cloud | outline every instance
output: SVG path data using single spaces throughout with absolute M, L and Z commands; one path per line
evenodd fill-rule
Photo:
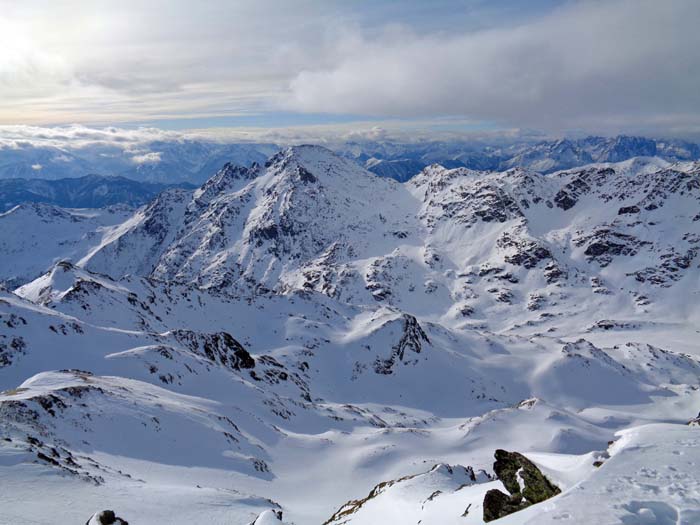
M 428 35 L 402 31 L 360 41 L 333 67 L 301 71 L 291 82 L 291 95 L 286 104 L 298 111 L 410 117 L 444 115 L 457 115 L 497 122 L 503 125 L 530 126 L 548 129 L 577 128 L 602 129 L 647 128 L 651 129 L 700 128 L 700 33 L 696 28 L 700 15 L 700 3 L 695 0 L 613 0 L 577 2 L 516 27 L 492 29 L 463 34 Z
M 149 127 L 144 127 L 133 129 L 126 129 L 114 127 L 95 128 L 77 124 L 65 126 L 48 127 L 21 125 L 14 125 L 0 126 L 0 148 L 14 148 L 28 145 L 36 147 L 52 147 L 62 149 L 77 149 L 90 146 L 98 145 L 117 148 L 135 153 L 142 153 L 141 149 L 142 145 L 158 141 L 175 141 L 184 140 L 185 136 L 181 133 Z M 67 160 L 59 155 L 54 160 Z
M 51 162 L 71 162 L 73 154 L 82 155 L 89 149 L 97 160 L 106 161 L 126 157 L 136 164 L 155 163 L 163 160 L 163 154 L 171 145 L 188 141 L 199 141 L 203 143 L 259 143 L 283 145 L 313 143 L 330 145 L 349 142 L 380 141 L 407 143 L 418 141 L 458 140 L 476 142 L 498 143 L 529 140 L 540 140 L 547 137 L 541 133 L 530 130 L 508 129 L 485 131 L 469 130 L 472 122 L 452 119 L 445 119 L 411 121 L 372 121 L 335 124 L 296 126 L 279 128 L 271 127 L 220 128 L 198 129 L 183 131 L 168 131 L 150 127 L 146 128 L 127 129 L 115 127 L 98 128 L 76 125 L 50 127 L 28 126 L 0 126 L 0 154 L 3 149 L 20 150 L 48 148 L 55 150 L 50 158 Z M 450 125 L 454 129 L 446 129 Z
M 140 165 L 143 164 L 156 164 L 161 162 L 161 152 L 149 152 L 142 154 L 133 156 L 131 159 L 133 163 Z
M 613 133 L 617 131 L 677 135 L 700 131 L 700 33 L 695 26 L 700 17 L 700 3 L 696 0 L 504 0 L 498 3 L 481 0 L 355 0 L 298 0 L 294 2 L 255 0 L 192 2 L 188 0 L 65 1 L 13 2 L 0 11 L 0 124 L 62 124 L 74 122 L 95 126 L 151 123 L 182 128 L 190 120 L 202 126 L 217 119 L 255 125 L 256 119 L 278 129 L 322 114 L 340 124 L 350 119 L 362 121 L 363 133 L 375 126 L 386 129 L 385 120 L 430 121 L 447 117 L 491 128 L 537 128 L 552 132 L 579 130 Z M 107 128 L 97 133 L 73 128 L 69 141 L 139 142 L 146 132 L 139 130 L 110 137 Z M 289 134 L 283 128 L 270 133 Z
M 67 1 L 34 0 L 0 9 L 0 90 L 0 123 L 51 124 L 77 122 L 98 124 L 248 114 L 270 106 L 286 89 L 290 78 L 302 68 L 329 64 L 339 43 L 340 24 L 325 12 L 323 4 L 313 0 L 300 0 L 293 6 L 265 0 L 193 2 L 186 0 L 155 0 L 147 2 Z

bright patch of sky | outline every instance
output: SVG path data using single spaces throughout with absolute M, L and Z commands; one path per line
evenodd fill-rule
M 598 133 L 630 131 L 679 135 L 700 132 L 700 31 L 700 3 L 695 0 L 528 0 L 435 0 L 431 1 L 253 0 L 194 2 L 188 0 L 112 1 L 0 0 L 0 123 L 45 125 L 73 123 L 130 127 L 143 125 L 174 129 L 205 128 L 276 128 L 391 123 L 394 127 L 483 131 L 498 129 L 527 128 L 555 132 L 575 129 Z

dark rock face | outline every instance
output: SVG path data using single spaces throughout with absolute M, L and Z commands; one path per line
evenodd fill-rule
M 18 336 L 12 337 L 0 335 L 0 368 L 2 368 L 10 365 L 18 358 L 26 353 L 26 343 L 24 339 Z
M 171 333 L 176 340 L 195 353 L 204 356 L 212 362 L 222 365 L 227 368 L 238 371 L 242 369 L 251 369 L 255 367 L 255 360 L 242 345 L 229 334 L 225 332 L 221 332 L 212 334 L 201 334 L 187 330 L 176 330 Z
M 554 200 L 555 205 L 565 211 L 570 209 L 575 206 L 581 197 L 591 192 L 593 188 L 601 185 L 606 179 L 615 174 L 614 170 L 609 167 L 604 169 L 600 169 L 584 170 L 580 172 L 555 195 Z
M 608 254 L 617 255 L 621 254 L 625 246 L 622 244 L 611 242 L 594 242 L 587 247 L 584 254 L 591 257 L 591 258 L 598 257 L 604 254 Z
M 562 190 L 555 197 L 555 202 L 558 207 L 566 211 L 574 206 L 578 202 L 573 198 L 569 194 Z
M 522 212 L 513 198 L 500 188 L 494 187 L 487 187 L 480 190 L 476 196 L 481 204 L 481 206 L 473 212 L 478 217 L 484 222 L 504 222 L 515 216 L 516 217 L 522 216 Z
M 519 502 L 497 489 L 491 489 L 486 493 L 483 504 L 483 520 L 486 522 L 492 521 L 526 508 L 529 505 L 521 500 Z
M 629 206 L 621 207 L 618 211 L 618 215 L 631 214 L 636 214 L 640 212 L 640 210 L 638 206 Z
M 573 241 L 576 246 L 586 246 L 584 253 L 588 261 L 595 261 L 602 267 L 609 265 L 616 256 L 633 256 L 637 254 L 642 247 L 650 245 L 650 242 L 639 239 L 633 235 L 625 234 L 608 227 L 601 227 L 594 230 L 592 233 L 575 238 Z
M 483 518 L 486 522 L 494 520 L 550 498 L 560 493 L 560 489 L 550 482 L 534 464 L 520 453 L 497 449 L 495 455 L 494 470 L 498 478 L 511 495 L 506 494 L 494 488 L 487 493 L 484 500 L 484 513 Z
M 694 246 L 683 253 L 679 253 L 673 248 L 671 248 L 659 256 L 660 264 L 642 269 L 628 274 L 635 277 L 638 282 L 645 282 L 663 287 L 669 287 L 672 283 L 681 279 L 684 275 L 683 271 L 689 268 L 700 251 L 698 247 Z
M 496 461 L 494 464 L 494 470 L 496 474 L 512 495 L 521 492 L 520 484 L 516 476 L 520 470 L 520 476 L 524 482 L 524 487 L 522 490 L 522 496 L 528 501 L 532 503 L 537 503 L 545 500 L 560 492 L 559 489 L 550 482 L 535 465 L 524 456 L 516 452 L 509 452 L 500 449 L 495 452 Z
M 420 353 L 422 348 L 422 342 L 430 344 L 430 341 L 415 317 L 405 313 L 403 317 L 404 323 L 404 333 L 395 349 L 400 360 L 404 360 L 405 351 L 408 350 L 416 353 Z
M 407 314 L 403 314 L 403 333 L 398 343 L 392 347 L 392 351 L 391 356 L 387 359 L 377 358 L 374 365 L 375 372 L 379 374 L 388 375 L 394 372 L 393 368 L 397 361 L 406 363 L 408 360 L 407 351 L 416 354 L 420 354 L 425 343 L 430 344 L 430 340 L 414 316 Z
M 511 264 L 524 267 L 527 269 L 533 269 L 541 260 L 545 259 L 552 258 L 552 254 L 547 248 L 538 245 L 534 242 L 524 244 L 524 250 L 504 257 L 505 261 Z
M 687 422 L 687 425 L 692 426 L 700 426 L 700 413 L 698 413 L 698 416 L 692 419 Z
M 298 166 L 298 174 L 301 181 L 305 183 L 313 183 L 317 182 L 317 178 L 310 172 L 302 166 Z
M 128 525 L 128 522 L 121 518 L 116 516 L 114 511 L 110 510 L 104 510 L 93 515 L 86 523 L 86 525 L 91 525 L 95 524 L 104 525 Z

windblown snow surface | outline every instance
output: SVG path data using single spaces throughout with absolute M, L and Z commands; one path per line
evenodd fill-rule
M 429 167 L 405 184 L 376 176 L 321 147 L 303 146 L 284 150 L 259 167 L 225 166 L 198 190 L 169 190 L 135 212 L 68 210 L 42 205 L 17 208 L 0 215 L 0 277 L 6 284 L 0 298 L 0 523 L 83 523 L 105 508 L 133 524 L 465 524 L 482 523 L 484 493 L 503 484 L 492 476 L 496 448 L 524 453 L 563 492 L 496 522 L 506 524 L 691 524 L 700 522 L 700 428 L 687 424 L 700 410 L 699 306 L 700 164 L 638 158 L 615 164 L 597 164 L 545 175 L 517 168 L 500 173 Z

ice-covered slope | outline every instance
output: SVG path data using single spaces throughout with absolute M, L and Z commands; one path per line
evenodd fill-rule
M 542 175 L 532 171 L 480 172 L 431 166 L 406 185 L 380 178 L 322 148 L 307 146 L 283 150 L 263 166 L 225 166 L 196 191 L 170 190 L 117 224 L 93 226 L 96 234 L 65 257 L 51 256 L 44 275 L 0 295 L 0 434 L 11 441 L 0 441 L 1 517 L 39 521 L 44 510 L 85 521 L 99 509 L 111 508 L 129 521 L 266 523 L 272 521 L 300 524 L 331 523 L 379 523 L 388 511 L 427 523 L 481 523 L 483 494 L 496 483 L 489 478 L 495 448 L 521 451 L 543 468 L 565 491 L 552 504 L 573 498 L 575 483 L 594 483 L 617 458 L 607 459 L 607 444 L 619 430 L 657 422 L 679 426 L 696 415 L 700 403 L 697 325 L 699 165 L 639 159 Z M 31 483 L 39 479 L 47 505 L 34 509 L 26 505 Z M 522 512 L 533 519 L 550 506 L 543 502 Z M 32 229 L 50 239 L 53 222 Z M 66 509 L 65 494 L 79 502 Z M 6 264 L 25 264 L 11 256 Z M 47 244 L 47 252 L 64 246 Z

